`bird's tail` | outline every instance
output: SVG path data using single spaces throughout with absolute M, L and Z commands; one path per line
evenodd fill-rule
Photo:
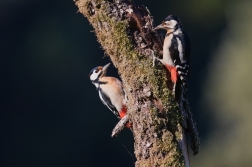
M 180 100 L 181 95 L 182 91 L 183 87 L 182 89 L 181 81 L 179 80 L 178 79 L 176 83 L 174 83 L 173 91 L 174 95 L 176 101 L 179 102 Z
M 180 110 L 182 114 L 182 125 L 190 135 L 191 137 L 191 147 L 194 155 L 198 154 L 200 147 L 200 141 L 199 134 L 196 127 L 196 123 L 194 119 L 193 115 L 191 111 L 191 108 L 189 104 L 188 99 L 185 88 L 182 85 L 181 88 L 180 93 L 178 99 L 179 97 L 179 103 Z M 179 85 L 178 86 L 179 88 Z

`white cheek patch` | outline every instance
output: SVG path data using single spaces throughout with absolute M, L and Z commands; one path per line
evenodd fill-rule
M 177 21 L 173 20 L 169 21 L 171 22 L 171 27 L 173 28 L 177 25 Z
M 90 81 L 91 79 L 92 81 L 97 79 L 99 74 L 100 74 L 100 72 L 96 73 L 95 74 L 95 70 L 91 75 L 90 77 Z
M 165 21 L 166 26 L 165 24 L 165 26 L 169 28 L 173 28 L 177 25 L 177 21 L 173 20 L 169 20 L 171 21 Z

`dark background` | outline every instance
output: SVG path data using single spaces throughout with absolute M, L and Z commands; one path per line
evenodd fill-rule
M 123 145 L 133 154 L 133 138 L 130 130 L 125 130 L 116 138 L 110 138 L 111 132 L 118 120 L 101 102 L 94 86 L 89 80 L 88 73 L 94 67 L 110 62 L 109 58 L 104 56 L 104 52 L 98 42 L 92 28 L 88 22 L 78 10 L 73 1 L 69 0 L 1 0 L 0 5 L 0 155 L 0 167 L 81 167 L 99 167 L 103 166 L 114 167 L 131 167 L 133 163 L 130 155 Z M 191 66 L 191 74 L 189 82 L 189 100 L 196 119 L 202 145 L 200 154 L 195 157 L 191 156 L 191 165 L 196 166 L 251 166 L 251 149 L 250 142 L 252 138 L 251 133 L 251 100 L 252 94 L 251 87 L 252 83 L 251 74 L 251 37 L 250 33 L 252 12 L 249 8 L 252 4 L 245 0 L 241 1 L 211 0 L 204 1 L 200 0 L 185 1 L 181 0 L 134 0 L 138 4 L 142 4 L 148 7 L 158 25 L 168 14 L 176 14 L 181 18 L 184 28 L 189 35 L 192 43 Z M 110 67 L 107 75 L 118 76 L 115 67 Z

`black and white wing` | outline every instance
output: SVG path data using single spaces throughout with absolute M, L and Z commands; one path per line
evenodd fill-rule
M 174 62 L 180 78 L 185 89 L 187 89 L 187 78 L 189 77 L 190 71 L 190 42 L 188 37 L 186 33 L 184 32 L 183 32 L 176 35 L 174 37 L 176 41 L 177 47 L 177 51 L 178 56 L 176 56 L 175 62 Z
M 110 99 L 105 93 L 105 92 L 102 91 L 101 88 L 98 88 L 99 96 L 103 104 L 109 108 L 116 116 L 119 120 L 120 118 L 120 116 L 116 108 L 114 107 L 116 106 L 113 106 Z

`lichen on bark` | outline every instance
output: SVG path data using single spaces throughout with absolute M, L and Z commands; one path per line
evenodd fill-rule
M 181 151 L 178 141 L 181 136 L 181 123 L 183 118 L 178 105 L 175 101 L 171 92 L 172 82 L 166 78 L 170 75 L 159 62 L 156 67 L 152 67 L 152 56 L 153 52 L 158 56 L 162 56 L 162 43 L 156 31 L 152 31 L 153 19 L 146 7 L 138 6 L 129 0 L 74 0 L 79 9 L 79 12 L 85 16 L 93 27 L 98 40 L 105 52 L 110 58 L 116 68 L 122 80 L 128 100 L 127 104 L 129 116 L 133 126 L 133 132 L 135 143 L 135 155 L 137 159 L 135 166 L 141 167 L 168 166 L 185 166 L 184 158 Z

